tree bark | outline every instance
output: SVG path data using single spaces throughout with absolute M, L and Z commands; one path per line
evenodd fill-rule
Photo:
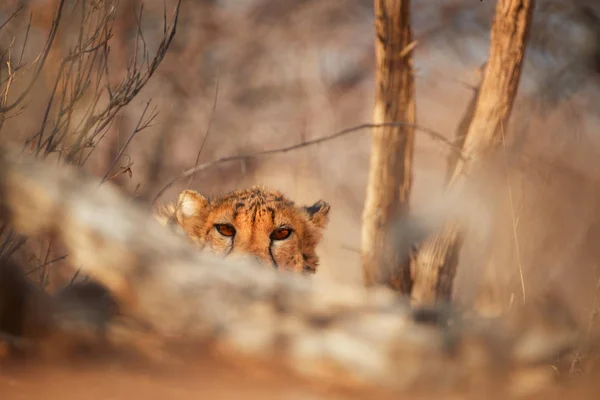
M 455 185 L 462 179 L 492 151 L 502 143 L 503 132 L 511 113 L 519 83 L 535 1 L 531 0 L 498 0 L 495 17 L 491 30 L 490 53 L 471 122 L 462 149 L 464 158 L 456 160 L 453 171 L 449 174 L 448 186 Z M 419 304 L 450 300 L 452 294 L 453 282 L 459 259 L 458 255 L 462 244 L 462 234 L 458 222 L 451 222 L 435 235 L 424 242 L 419 250 L 414 262 L 415 283 L 411 295 L 414 303 Z
M 386 284 L 404 293 L 410 293 L 411 284 L 409 259 L 393 246 L 389 237 L 389 224 L 394 215 L 407 213 L 408 208 L 412 177 L 412 164 L 414 144 L 414 130 L 412 126 L 382 127 L 373 129 L 369 178 L 363 215 L 362 242 L 363 277 L 365 285 Z M 410 0 L 375 0 L 376 58 L 376 94 L 374 114 L 374 123 L 401 121 L 415 123 L 415 100 L 412 64 L 412 36 L 410 22 Z
M 473 91 L 473 94 L 461 119 L 458 124 L 454 134 L 453 144 L 458 148 L 462 149 L 466 140 L 468 131 L 474 116 L 481 87 L 481 81 Z M 450 151 L 447 158 L 447 166 L 445 178 L 445 183 L 447 186 L 451 179 L 457 164 L 459 158 L 460 158 L 456 151 Z M 481 68 L 482 72 L 485 67 L 485 63 Z

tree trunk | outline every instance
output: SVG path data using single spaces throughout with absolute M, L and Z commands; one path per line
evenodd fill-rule
M 373 132 L 369 178 L 363 215 L 362 242 L 362 251 L 363 273 L 365 285 L 386 284 L 404 293 L 409 293 L 411 288 L 410 263 L 391 242 L 389 236 L 389 223 L 396 214 L 402 215 L 407 212 L 412 178 L 412 165 L 414 142 L 414 130 L 412 126 L 394 127 L 376 127 Z M 412 72 L 412 36 L 410 24 L 409 0 L 375 0 L 376 56 L 376 96 L 374 114 L 374 123 L 401 121 L 411 123 L 415 121 L 414 83 Z
M 473 94 L 461 119 L 458 124 L 454 134 L 453 144 L 458 148 L 462 149 L 466 140 L 468 131 L 474 116 L 481 87 L 481 76 L 480 81 L 477 87 L 473 89 Z M 447 186 L 451 179 L 457 164 L 460 155 L 455 151 L 450 151 L 447 158 L 447 166 L 445 178 L 445 183 Z M 480 67 L 480 71 L 484 70 L 486 63 L 485 63 Z
M 449 175 L 448 185 L 455 185 L 459 178 L 463 178 L 491 152 L 501 144 L 503 130 L 509 118 L 517 91 L 534 7 L 535 0 L 498 0 L 495 17 L 491 30 L 490 53 L 471 122 L 462 149 L 464 158 L 456 160 L 454 169 Z M 451 222 L 439 232 L 423 243 L 414 261 L 415 283 L 411 294 L 413 302 L 419 304 L 450 300 L 454 278 L 458 262 L 462 239 L 460 228 L 457 222 Z

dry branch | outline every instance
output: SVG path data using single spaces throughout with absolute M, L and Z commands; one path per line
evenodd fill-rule
M 490 53 L 471 122 L 463 146 L 463 152 L 465 159 L 457 161 L 449 179 L 449 185 L 459 185 L 471 171 L 482 163 L 490 153 L 502 144 L 504 131 L 511 113 L 514 100 L 517 92 L 534 6 L 534 0 L 501 0 L 497 2 L 496 13 L 491 32 Z M 462 242 L 461 226 L 457 223 L 451 222 L 440 231 L 422 244 L 413 265 L 415 277 L 415 282 L 411 296 L 416 303 L 424 303 L 449 300 L 452 294 L 452 288 Z
M 91 5 L 89 1 L 77 2 L 69 12 L 63 10 L 65 1 L 60 1 L 50 23 L 50 33 L 45 47 L 36 60 L 30 65 L 9 58 L 8 63 L 10 75 L 0 86 L 0 120 L 9 117 L 8 112 L 19 107 L 24 108 L 30 99 L 31 89 L 42 73 L 51 78 L 52 84 L 39 129 L 26 140 L 24 150 L 29 149 L 39 155 L 47 156 L 57 152 L 64 161 L 84 164 L 111 126 L 117 114 L 137 96 L 154 74 L 164 58 L 175 36 L 181 1 L 177 1 L 169 21 L 165 9 L 163 34 L 153 55 L 145 46 L 136 46 L 128 61 L 123 77 L 117 82 L 111 71 L 110 45 L 116 40 L 125 40 L 114 37 L 113 29 L 117 15 L 118 0 L 101 0 Z M 80 14 L 73 46 L 66 48 L 66 43 L 57 43 L 59 26 L 65 25 L 65 14 L 74 15 Z M 26 71 L 35 66 L 31 80 L 12 103 L 6 103 L 13 79 L 21 79 Z M 139 123 L 131 137 L 146 127 L 155 118 L 154 112 Z M 140 20 L 137 20 L 136 41 L 145 43 Z M 60 53 L 63 57 L 55 56 L 54 66 L 45 61 L 50 54 Z M 28 43 L 25 39 L 23 51 Z
M 433 139 L 440 142 L 448 147 L 449 151 L 454 154 L 458 158 L 462 159 L 463 157 L 459 149 L 450 141 L 441 134 L 431 129 L 412 123 L 400 121 L 391 121 L 393 122 L 373 123 L 367 123 L 343 129 L 337 132 L 311 140 L 304 140 L 299 143 L 281 148 L 273 149 L 247 154 L 229 156 L 206 162 L 195 166 L 185 171 L 180 175 L 168 181 L 158 192 L 155 196 L 152 203 L 156 202 L 162 195 L 165 191 L 178 181 L 187 177 L 190 177 L 197 173 L 227 162 L 239 161 L 271 155 L 285 153 L 307 147 L 327 142 L 352 133 L 370 129 L 390 127 L 391 128 L 405 128 L 423 132 L 428 135 Z

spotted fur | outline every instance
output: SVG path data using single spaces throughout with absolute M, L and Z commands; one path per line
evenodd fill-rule
M 181 233 L 185 233 L 198 246 L 226 256 L 232 255 L 253 256 L 262 263 L 278 269 L 307 273 L 315 273 L 319 263 L 316 247 L 322 237 L 322 233 L 327 224 L 330 205 L 321 200 L 310 206 L 298 206 L 279 191 L 269 190 L 262 186 L 254 186 L 250 188 L 234 191 L 223 196 L 210 199 L 192 190 L 186 190 L 181 193 L 176 204 L 158 204 L 153 215 L 164 225 L 172 227 Z M 233 235 L 223 235 L 224 230 Z

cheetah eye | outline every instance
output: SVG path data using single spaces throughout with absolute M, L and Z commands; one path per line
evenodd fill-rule
M 288 238 L 291 234 L 292 230 L 288 228 L 277 228 L 271 233 L 270 238 L 273 240 L 284 240 Z
M 226 237 L 231 237 L 235 235 L 236 231 L 234 227 L 232 225 L 228 224 L 215 224 L 215 229 L 222 235 Z

